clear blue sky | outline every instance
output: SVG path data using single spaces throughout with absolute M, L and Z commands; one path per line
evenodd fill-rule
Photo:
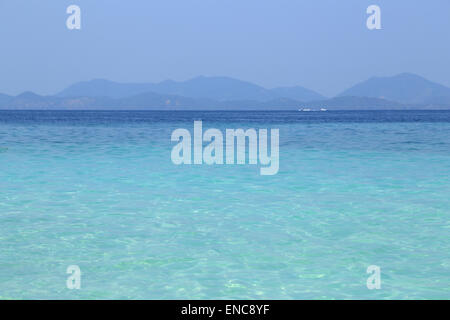
M 223 75 L 250 81 L 267 87 L 301 85 L 327 95 L 333 95 L 358 82 L 373 76 L 391 75 L 402 72 L 413 72 L 450 87 L 450 0 L 417 1 L 405 0 L 199 0 L 0 0 L 0 93 L 16 94 L 29 89 L 41 94 L 52 94 L 77 81 L 101 78 L 124 82 L 154 82 L 168 79 L 183 80 L 200 75 L 212 76 Z M 82 12 L 82 30 L 72 32 L 66 28 L 66 8 L 71 4 L 80 5 Z M 366 7 L 371 4 L 378 4 L 382 10 L 382 30 L 369 31 L 366 27 Z

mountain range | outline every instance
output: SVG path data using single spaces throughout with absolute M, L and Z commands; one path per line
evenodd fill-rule
M 201 76 L 183 82 L 179 82 L 168 80 L 158 83 L 119 83 L 101 79 L 77 83 L 65 89 L 56 95 L 60 97 L 76 97 L 80 96 L 93 97 L 108 97 L 118 99 L 148 92 L 158 93 L 164 95 L 173 95 L 199 99 L 208 99 L 220 101 L 235 100 L 241 100 L 266 101 L 279 98 L 288 98 L 305 101 L 325 99 L 325 97 L 313 91 L 299 86 L 295 87 L 283 87 L 272 89 L 267 89 L 252 83 L 227 77 L 207 77 Z
M 233 109 L 261 109 L 284 110 L 304 108 L 355 109 L 412 109 L 435 108 L 450 109 L 450 88 L 444 86 L 411 73 L 404 73 L 390 77 L 374 77 L 355 85 L 333 98 L 327 98 L 316 92 L 299 86 L 268 89 L 252 83 L 227 77 L 198 77 L 185 81 L 180 82 L 169 80 L 158 83 L 121 83 L 100 79 L 75 83 L 55 95 L 43 96 L 30 92 L 25 92 L 16 96 L 0 94 L 0 109 L 7 109 Z

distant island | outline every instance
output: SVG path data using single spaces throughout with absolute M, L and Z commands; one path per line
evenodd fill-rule
M 169 80 L 158 83 L 121 83 L 100 79 L 76 83 L 54 95 L 42 96 L 29 91 L 15 96 L 0 94 L 0 109 L 24 110 L 31 109 L 51 109 L 74 110 L 81 109 L 96 110 L 103 109 L 134 110 L 138 109 L 147 110 L 297 110 L 303 108 L 309 108 L 335 110 L 347 109 L 360 110 L 389 109 L 450 109 L 450 88 L 444 86 L 411 73 L 405 73 L 389 77 L 373 77 L 350 88 L 335 97 L 328 98 L 312 90 L 299 86 L 268 89 L 255 84 L 227 77 L 197 77 L 186 81 L 178 82 Z

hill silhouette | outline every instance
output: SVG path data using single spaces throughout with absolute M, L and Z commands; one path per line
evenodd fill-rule
M 450 88 L 428 80 L 420 76 L 409 73 L 404 73 L 390 77 L 373 77 L 350 88 L 341 93 L 339 96 L 347 96 L 370 97 L 391 100 L 406 104 L 421 104 L 426 105 L 430 104 L 437 105 L 450 105 Z
M 54 96 L 44 96 L 29 92 L 25 92 L 16 96 L 0 94 L 0 108 L 5 109 L 149 109 L 167 110 L 178 109 L 225 110 L 252 110 L 256 109 L 269 110 L 297 110 L 302 108 L 351 109 L 369 110 L 378 109 L 450 109 L 450 89 L 444 86 L 413 74 L 405 73 L 390 77 L 374 77 L 360 83 L 345 91 L 336 97 L 328 99 L 313 91 L 298 86 L 269 89 L 248 82 L 226 77 L 197 77 L 187 81 L 179 82 L 169 80 L 155 84 L 121 83 L 105 80 L 95 80 L 76 83 Z
M 287 98 L 304 101 L 324 99 L 323 96 L 311 90 L 299 86 L 293 87 L 284 87 L 272 89 L 268 89 L 252 83 L 235 79 L 228 77 L 207 77 L 201 76 L 189 80 L 180 82 L 168 80 L 158 83 L 121 83 L 100 79 L 76 83 L 70 86 L 56 95 L 59 97 L 76 97 L 80 96 L 91 97 L 107 97 L 117 99 L 148 92 L 166 95 L 175 95 L 198 99 L 208 99 L 220 101 L 237 100 L 267 101 L 272 99 L 283 98 Z

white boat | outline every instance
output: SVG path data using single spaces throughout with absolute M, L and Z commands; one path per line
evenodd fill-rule
M 301 108 L 303 109 L 300 109 L 297 111 L 308 112 L 312 110 L 308 108 Z
M 321 108 L 320 111 L 324 111 L 323 112 L 328 110 L 324 108 Z

